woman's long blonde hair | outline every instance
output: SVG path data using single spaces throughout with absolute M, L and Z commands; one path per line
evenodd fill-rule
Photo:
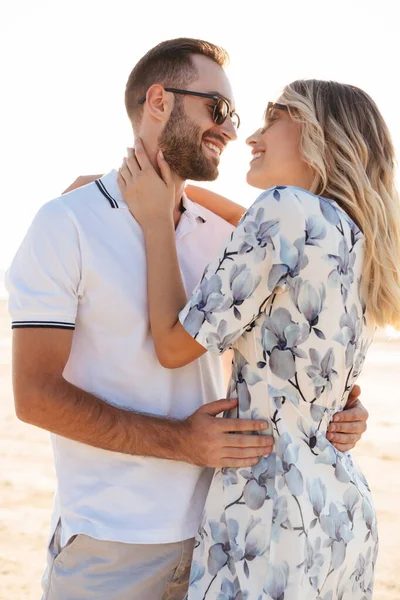
M 286 86 L 279 100 L 288 106 L 291 117 L 302 125 L 301 148 L 304 159 L 311 167 L 315 175 L 310 192 L 333 199 L 350 215 L 364 233 L 365 239 L 365 257 L 362 284 L 369 314 L 378 326 L 392 326 L 400 330 L 400 201 L 395 184 L 395 156 L 391 137 L 385 122 L 376 105 L 366 93 L 357 87 L 330 81 L 308 80 L 298 80 Z

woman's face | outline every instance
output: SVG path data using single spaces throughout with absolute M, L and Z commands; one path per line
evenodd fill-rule
M 292 120 L 288 111 L 276 108 L 272 108 L 266 116 L 263 128 L 258 130 L 245 141 L 252 149 L 252 158 L 246 178 L 249 185 L 263 190 L 280 185 L 292 185 L 306 189 L 310 189 L 313 178 L 312 168 L 302 159 L 300 148 L 301 125 Z

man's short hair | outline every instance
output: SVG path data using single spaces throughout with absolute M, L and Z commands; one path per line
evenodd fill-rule
M 184 88 L 197 78 L 197 70 L 192 59 L 193 55 L 202 55 L 209 58 L 222 67 L 226 66 L 229 61 L 229 55 L 224 49 L 209 42 L 197 39 L 187 38 L 179 38 L 162 42 L 147 52 L 139 61 L 130 73 L 125 90 L 125 106 L 132 124 L 137 125 L 142 115 L 142 106 L 137 104 L 140 99 L 146 95 L 147 91 L 152 85 L 157 84 L 178 88 Z

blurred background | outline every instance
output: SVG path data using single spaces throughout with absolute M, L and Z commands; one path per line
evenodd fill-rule
M 391 131 L 398 154 L 400 150 L 399 76 L 400 48 L 397 11 L 398 3 L 393 0 L 322 0 L 223 2 L 206 0 L 194 3 L 178 1 L 144 3 L 133 0 L 68 0 L 0 0 L 0 44 L 2 91 L 0 97 L 0 163 L 2 167 L 0 218 L 0 600 L 31 600 L 40 598 L 39 582 L 45 559 L 45 547 L 54 483 L 51 452 L 47 433 L 17 422 L 13 412 L 10 377 L 10 334 L 2 277 L 32 218 L 42 204 L 59 195 L 78 175 L 104 172 L 119 166 L 133 138 L 123 104 L 125 82 L 134 64 L 149 48 L 166 39 L 182 36 L 202 38 L 226 47 L 232 57 L 228 70 L 242 122 L 238 141 L 227 149 L 222 160 L 219 180 L 207 186 L 249 207 L 258 193 L 244 183 L 250 154 L 243 140 L 260 125 L 267 102 L 276 98 L 284 84 L 299 78 L 332 79 L 362 87 L 377 103 Z M 360 383 L 363 401 L 370 411 L 369 428 L 355 452 L 372 488 L 380 519 L 381 551 L 378 565 L 375 598 L 382 600 L 400 599 L 400 524 L 395 520 L 398 515 L 400 448 L 399 340 L 390 331 L 380 332 L 370 352 Z

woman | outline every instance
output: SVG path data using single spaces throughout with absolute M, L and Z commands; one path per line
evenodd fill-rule
M 129 159 L 120 171 L 119 183 L 124 197 L 143 229 L 146 242 L 151 327 L 158 358 L 167 369 L 185 365 L 207 351 L 221 353 L 233 346 L 234 352 L 229 397 L 238 396 L 238 409 L 224 416 L 267 419 L 276 442 L 273 453 L 240 470 L 227 469 L 215 471 L 194 553 L 188 599 L 309 600 L 363 600 L 371 597 L 378 542 L 376 518 L 367 483 L 349 454 L 336 451 L 325 435 L 332 414 L 344 406 L 348 393 L 361 371 L 376 326 L 400 326 L 400 208 L 394 184 L 394 154 L 389 132 L 374 102 L 362 91 L 349 85 L 313 80 L 295 82 L 286 86 L 278 102 L 268 104 L 264 127 L 247 140 L 254 155 L 247 178 L 249 184 L 265 190 L 243 217 L 221 254 L 208 267 L 188 302 L 177 263 L 172 215 L 174 192 L 169 170 L 161 155 L 158 160 L 163 182 L 152 168 L 140 143 L 136 145 L 136 159 Z

